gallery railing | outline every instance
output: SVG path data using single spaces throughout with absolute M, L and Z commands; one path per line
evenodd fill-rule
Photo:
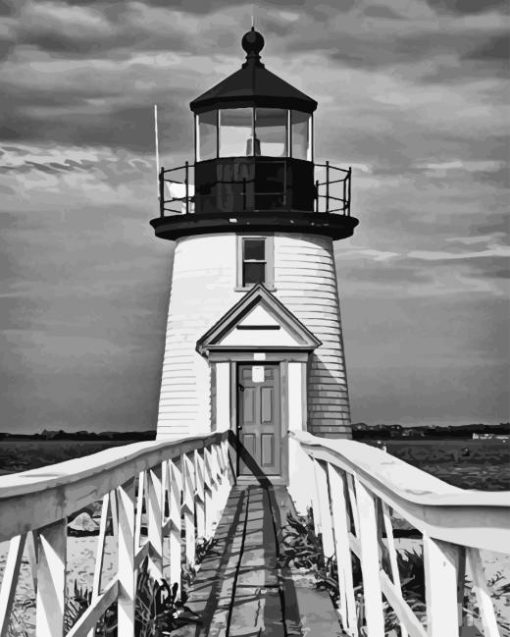
M 498 621 L 484 571 L 482 550 L 510 554 L 510 492 L 483 492 L 456 488 L 374 447 L 349 440 L 327 440 L 302 432 L 290 432 L 289 437 L 290 493 L 302 513 L 311 504 L 316 532 L 321 535 L 324 556 L 336 560 L 339 597 L 338 611 L 343 629 L 352 637 L 383 637 L 387 634 L 417 637 L 457 637 L 464 634 L 499 637 Z M 424 613 L 419 613 L 403 593 L 405 583 L 399 570 L 398 543 L 394 525 L 415 531 L 420 540 L 413 540 L 422 562 L 424 574 Z M 396 614 L 398 625 L 396 632 L 387 633 L 385 626 L 389 612 Z M 362 585 L 353 580 L 353 556 L 360 561 Z M 465 600 L 470 598 L 477 608 L 473 613 Z
M 167 442 L 151 441 L 116 447 L 88 456 L 0 478 L 0 542 L 10 541 L 0 589 L 0 636 L 18 634 L 12 626 L 13 606 L 24 548 L 27 543 L 35 595 L 35 628 L 37 637 L 61 637 L 65 631 L 68 520 L 74 513 L 92 507 L 100 499 L 102 503 L 90 605 L 67 633 L 67 637 L 92 637 L 96 624 L 110 606 L 117 601 L 117 635 L 134 637 L 137 572 L 146 557 L 157 579 L 169 570 L 168 582 L 181 584 L 181 543 L 184 542 L 185 566 L 194 566 L 197 539 L 210 539 L 220 518 L 234 480 L 227 432 Z M 104 585 L 103 568 L 107 536 L 112 532 L 117 559 L 113 577 Z M 165 555 L 162 542 L 169 537 L 169 554 Z
M 337 214 L 351 216 L 351 190 L 352 170 L 338 167 L 328 162 L 321 164 L 313 164 L 286 158 L 278 159 L 252 157 L 248 158 L 221 158 L 217 160 L 195 164 L 186 163 L 174 168 L 161 168 L 159 175 L 159 194 L 160 216 L 200 213 L 229 209 L 241 212 L 276 210 L 293 210 Z

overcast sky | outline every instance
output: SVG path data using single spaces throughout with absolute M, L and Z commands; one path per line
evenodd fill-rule
M 155 239 L 147 221 L 157 214 L 151 105 L 159 103 L 163 163 L 169 167 L 192 157 L 192 120 L 188 102 L 238 68 L 243 59 L 239 38 L 250 27 L 251 3 L 195 0 L 97 1 L 0 0 L 0 428 L 7 431 L 35 431 L 43 429 L 148 429 L 155 426 L 169 286 L 170 243 Z M 497 422 L 509 419 L 508 254 L 508 85 L 509 47 L 508 24 L 500 0 L 282 0 L 255 3 L 255 21 L 267 40 L 262 59 L 271 70 L 318 100 L 316 156 L 353 167 L 353 214 L 361 220 L 355 237 L 336 245 L 353 420 L 370 422 L 433 423 Z

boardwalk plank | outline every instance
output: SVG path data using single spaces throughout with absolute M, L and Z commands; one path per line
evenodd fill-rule
M 175 637 L 283 637 L 311 635 L 331 636 L 335 637 L 341 633 L 334 609 L 328 595 L 313 590 L 296 588 L 289 570 L 280 568 L 278 539 L 280 529 L 286 522 L 287 512 L 294 510 L 286 488 L 245 484 L 241 487 L 234 487 L 215 535 L 216 542 L 212 550 L 205 558 L 190 589 L 188 605 L 195 614 L 192 622 L 174 632 Z

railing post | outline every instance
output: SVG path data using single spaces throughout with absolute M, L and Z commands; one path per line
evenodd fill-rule
M 161 579 L 163 575 L 163 536 L 162 532 L 163 518 L 163 501 L 161 465 L 150 469 L 147 473 L 147 493 L 148 539 L 154 550 L 154 554 L 151 560 L 155 570 L 155 575 L 157 579 Z
M 487 587 L 487 580 L 484 571 L 479 549 L 468 547 L 466 550 L 471 572 L 473 583 L 473 589 L 477 597 L 484 637 L 499 637 L 499 632 L 496 615 L 490 593 Z
M 193 567 L 195 563 L 195 537 L 194 514 L 194 492 L 193 475 L 194 469 L 193 464 L 186 454 L 183 454 L 181 463 L 183 480 L 183 500 L 184 518 L 185 540 L 185 546 L 186 566 Z
M 316 195 L 315 204 L 316 212 L 319 212 L 319 180 L 316 180 L 315 183 L 315 189 Z
M 179 597 L 181 592 L 181 504 L 182 482 L 182 472 L 173 460 L 169 460 L 168 465 L 168 472 L 169 504 L 170 532 L 169 560 L 170 562 L 170 585 L 178 584 Z
M 215 499 L 215 495 L 218 489 L 216 477 L 213 474 L 211 464 L 211 453 L 209 449 L 205 447 L 204 452 L 204 489 L 205 511 L 205 536 L 208 540 L 213 534 L 215 519 L 214 505 L 216 504 Z
M 352 171 L 352 167 L 349 167 L 348 180 L 348 214 L 350 217 L 351 203 L 351 187 Z
M 442 541 L 435 540 L 423 533 L 423 551 L 428 632 L 428 637 L 458 637 L 459 633 L 457 598 L 457 566 L 458 560 L 457 547 Z
M 243 178 L 243 211 L 246 211 L 247 194 L 246 189 L 247 185 L 247 181 L 246 178 Z
M 329 212 L 329 182 L 330 172 L 329 161 L 325 161 L 326 169 L 326 212 Z
M 195 449 L 194 456 L 195 484 L 196 519 L 196 533 L 198 539 L 204 539 L 206 535 L 205 520 L 205 497 L 204 474 L 204 461 L 203 457 L 199 451 Z
M 27 534 L 14 536 L 10 541 L 7 558 L 3 575 L 0 585 L 0 636 L 3 637 L 8 634 L 12 605 L 14 600 L 25 542 L 27 538 Z
M 159 196 L 160 212 L 160 216 L 163 217 L 164 215 L 164 202 L 165 204 L 164 195 L 164 169 L 165 168 L 161 167 L 159 175 Z
M 131 479 L 116 489 L 117 494 L 118 518 L 118 577 L 120 586 L 118 602 L 118 634 L 128 637 L 135 637 L 135 611 L 136 585 L 134 536 L 135 528 L 135 478 Z
M 189 214 L 189 163 L 187 160 L 185 163 L 185 198 L 186 210 L 186 214 Z
M 362 574 L 367 631 L 369 637 L 385 637 L 381 582 L 380 581 L 380 571 L 379 546 L 375 500 L 375 496 L 355 477 L 355 487 L 359 518 L 359 535 L 361 551 L 360 557 Z
M 349 537 L 349 529 L 347 513 L 347 504 L 345 494 L 345 478 L 342 471 L 328 463 L 328 491 L 331 507 L 336 558 L 338 574 L 339 594 L 339 610 L 344 630 L 354 637 L 358 636 L 356 609 Z
M 314 459 L 313 462 L 315 481 L 316 493 L 314 499 L 314 521 L 316 525 L 316 531 L 320 532 L 322 536 L 322 542 L 324 555 L 328 558 L 332 557 L 334 553 L 334 548 L 331 516 L 328 499 L 327 478 L 327 474 L 326 467 L 320 462 Z
M 66 518 L 38 530 L 37 534 L 38 556 L 37 572 L 36 619 L 36 637 L 61 637 L 64 633 L 65 593 L 66 585 L 65 579 L 66 561 L 67 529 Z

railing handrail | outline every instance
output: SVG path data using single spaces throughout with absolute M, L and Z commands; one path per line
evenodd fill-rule
M 318 438 L 306 432 L 290 431 L 289 436 L 297 441 L 306 452 L 316 460 L 329 463 L 355 476 L 375 494 L 399 512 L 418 529 L 437 539 L 506 553 L 510 544 L 510 491 L 490 492 L 462 489 L 451 485 L 375 447 L 357 441 Z
M 111 448 L 90 455 L 35 469 L 0 477 L 0 542 L 22 533 L 44 526 L 69 515 L 100 498 L 132 477 L 163 462 L 222 441 L 228 438 L 228 431 L 167 441 L 143 441 Z

